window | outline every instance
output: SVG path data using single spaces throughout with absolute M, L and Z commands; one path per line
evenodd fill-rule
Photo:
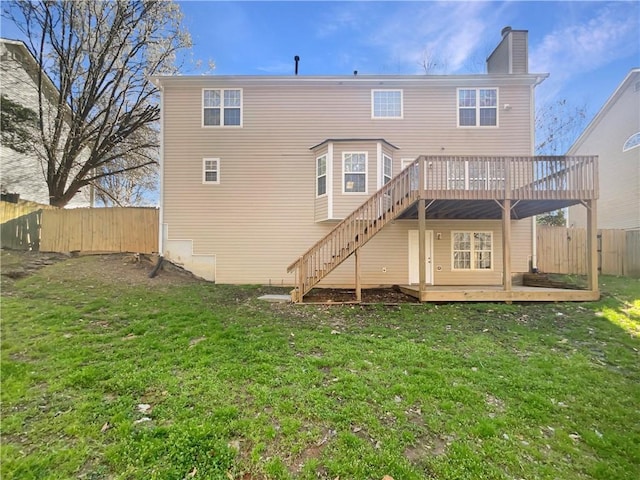
M 447 169 L 448 189 L 469 190 L 503 190 L 505 185 L 505 178 L 504 163 L 496 161 L 468 160 L 461 161 L 459 160 L 451 160 L 447 162 Z
M 322 156 L 317 158 L 316 161 L 317 176 L 316 187 L 316 194 L 318 197 L 327 194 L 327 155 Z
M 385 185 L 392 180 L 392 159 L 389 155 L 383 154 L 383 159 L 382 184 Z
M 372 90 L 372 118 L 403 118 L 403 94 L 402 90 Z
M 625 152 L 632 149 L 632 148 L 640 146 L 640 132 L 639 132 L 630 136 L 624 144 L 623 147 L 623 152 Z
M 367 189 L 367 154 L 363 152 L 357 153 L 343 153 L 343 193 L 366 193 Z
M 203 126 L 242 126 L 242 90 L 238 89 L 203 89 Z
M 219 168 L 220 170 L 220 159 L 216 158 L 204 158 L 203 161 L 203 184 L 220 184 Z
M 458 89 L 458 126 L 497 126 L 497 107 L 498 103 L 497 94 L 497 89 Z
M 452 253 L 453 251 L 452 266 L 453 270 L 492 270 L 492 232 L 453 232 L 452 239 Z

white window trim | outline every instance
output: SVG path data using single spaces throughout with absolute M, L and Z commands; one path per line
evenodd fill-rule
M 640 138 L 640 132 L 639 132 L 632 134 L 625 142 L 622 149 L 623 153 L 633 149 L 636 148 L 640 147 L 640 141 L 637 140 Z
M 220 184 L 220 162 L 221 164 L 220 158 L 213 158 L 203 158 L 202 165 L 202 183 L 208 185 L 215 185 Z M 206 181 L 206 171 L 217 171 L 217 181 Z M 216 170 L 206 170 L 206 161 L 216 161 Z
M 385 185 L 387 182 L 385 184 L 385 160 L 387 159 L 390 161 L 391 171 L 389 179 L 389 183 L 393 178 L 393 160 L 392 156 L 388 154 L 383 152 L 382 155 L 381 175 L 381 187 Z
M 368 189 L 368 152 L 364 151 L 346 151 L 342 153 L 342 194 L 347 195 L 367 195 Z M 365 169 L 364 173 L 365 179 L 365 192 L 347 192 L 345 189 L 346 186 L 345 181 L 345 176 L 347 172 L 345 172 L 345 163 L 347 155 L 359 155 L 364 153 L 365 159 Z M 364 174 L 361 172 L 356 172 L 359 174 Z
M 394 120 L 403 119 L 404 113 L 404 97 L 402 89 L 371 89 L 371 118 L 377 120 Z M 375 116 L 375 92 L 400 92 L 400 116 Z
M 320 198 L 328 196 L 329 189 L 329 185 L 328 180 L 329 180 L 328 173 L 329 168 L 328 161 L 328 156 L 326 152 L 316 158 L 316 166 L 315 164 L 316 172 L 316 198 Z M 318 180 L 323 176 L 325 177 L 325 191 L 322 195 L 318 193 Z M 323 175 L 318 175 L 318 163 L 323 157 L 325 160 L 325 174 Z
M 233 88 L 211 87 L 202 88 L 201 101 L 201 126 L 204 128 L 239 128 L 243 127 L 244 105 L 243 107 L 244 99 L 244 93 L 242 88 Z M 214 90 L 219 90 L 221 94 L 221 100 L 220 113 L 221 125 L 205 125 L 204 121 L 205 117 L 204 113 L 205 109 L 204 101 L 205 95 L 205 91 L 211 91 Z M 230 108 L 240 108 L 240 121 L 239 125 L 224 125 L 224 90 L 240 90 L 240 107 L 227 107 Z M 206 107 L 209 108 L 219 108 L 217 107 Z
M 459 230 L 451 231 L 451 270 L 457 272 L 490 272 L 494 270 L 495 260 L 494 238 L 493 231 Z M 487 269 L 483 269 L 475 268 L 475 256 L 474 254 L 476 251 L 474 243 L 474 235 L 480 233 L 490 235 L 491 241 L 491 268 Z M 459 233 L 469 234 L 471 239 L 471 250 L 470 267 L 469 269 L 463 268 L 455 268 L 454 248 L 455 242 L 455 235 Z
M 472 87 L 461 87 L 456 89 L 456 123 L 458 128 L 485 129 L 494 129 L 499 127 L 500 122 L 498 105 L 500 105 L 499 94 L 499 88 L 495 87 L 480 87 L 476 88 Z M 480 90 L 496 90 L 496 125 L 480 125 L 480 115 L 479 94 Z M 476 111 L 476 125 L 460 125 L 460 108 L 472 108 L 470 107 L 460 107 L 459 102 L 459 92 L 462 90 L 474 90 L 476 93 L 476 106 L 474 107 Z

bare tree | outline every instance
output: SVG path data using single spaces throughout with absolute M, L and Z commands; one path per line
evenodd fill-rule
M 537 109 L 535 121 L 536 133 L 536 141 L 535 150 L 537 155 L 564 155 L 584 128 L 587 117 L 587 109 L 586 105 L 573 105 L 565 99 L 560 99 L 548 103 Z
M 438 56 L 429 48 L 425 48 L 422 54 L 422 56 L 419 62 L 420 67 L 423 69 L 425 75 L 431 75 L 439 73 L 445 73 L 448 68 L 448 63 L 446 59 Z
M 13 21 L 27 37 L 27 46 L 37 61 L 38 118 L 36 152 L 43 164 L 51 205 L 65 206 L 81 188 L 90 184 L 99 185 L 102 178 L 124 174 L 156 164 L 158 138 L 149 127 L 158 121 L 160 114 L 156 96 L 157 90 L 147 79 L 148 75 L 175 73 L 176 51 L 190 46 L 190 36 L 181 27 L 182 14 L 178 5 L 170 1 L 126 0 L 105 1 L 89 0 L 17 0 L 3 4 L 3 16 Z M 54 102 L 47 90 L 52 83 L 56 90 Z
M 587 105 L 573 105 L 565 99 L 560 99 L 546 104 L 537 110 L 535 121 L 536 131 L 536 155 L 564 155 L 585 127 L 587 116 Z M 545 225 L 558 226 L 565 226 L 566 222 L 565 209 L 560 209 L 537 217 L 537 223 Z M 548 166 L 546 171 L 540 173 L 544 175 L 551 175 L 557 174 L 558 162 L 553 162 L 542 163 Z M 556 181 L 563 181 L 564 177 L 556 175 Z

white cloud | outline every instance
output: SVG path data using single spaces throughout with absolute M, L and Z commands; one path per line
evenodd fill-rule
M 614 61 L 629 55 L 633 49 L 638 50 L 638 31 L 640 23 L 637 4 L 622 2 L 605 5 L 597 10 L 590 18 L 563 26 L 548 33 L 538 45 L 534 46 L 530 54 L 530 72 L 551 72 L 551 77 L 543 84 L 548 96 L 553 96 L 570 80 L 596 70 Z
M 421 65 L 426 56 L 436 64 L 432 73 L 459 73 L 467 70 L 470 62 L 478 63 L 476 57 L 490 53 L 486 47 L 488 38 L 499 39 L 499 31 L 503 26 L 499 20 L 506 10 L 512 8 L 508 3 L 478 2 L 402 2 L 387 4 L 383 7 L 378 3 L 359 2 L 348 4 L 343 4 L 329 11 L 318 27 L 318 36 L 324 38 L 345 33 L 346 29 L 359 32 L 361 46 L 375 50 L 375 64 L 367 66 L 375 71 L 386 70 L 390 64 L 398 71 L 388 73 L 424 73 Z

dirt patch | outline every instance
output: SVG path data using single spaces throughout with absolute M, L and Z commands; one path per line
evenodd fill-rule
M 155 278 L 149 278 L 149 274 L 157 263 L 157 257 L 133 254 L 116 254 L 90 255 L 74 257 L 62 254 L 7 250 L 3 249 L 1 253 L 0 270 L 2 282 L 2 293 L 10 296 L 13 284 L 17 280 L 27 277 L 44 268 L 49 268 L 52 277 L 64 278 L 89 279 L 98 279 L 105 283 L 114 283 L 135 286 L 139 285 L 150 286 L 170 286 L 190 284 L 203 281 L 177 266 L 165 261 Z
M 389 288 L 375 288 L 362 290 L 362 304 L 387 304 L 389 305 L 407 303 L 418 303 L 417 299 L 411 296 L 402 293 L 398 287 L 393 287 Z M 311 290 L 304 298 L 304 303 L 347 303 L 356 301 L 355 291 L 351 289 L 341 289 L 320 288 Z
M 405 449 L 404 454 L 409 461 L 414 464 L 418 464 L 431 457 L 444 455 L 454 439 L 448 436 L 444 437 L 435 436 L 432 438 L 419 439 L 414 445 Z

